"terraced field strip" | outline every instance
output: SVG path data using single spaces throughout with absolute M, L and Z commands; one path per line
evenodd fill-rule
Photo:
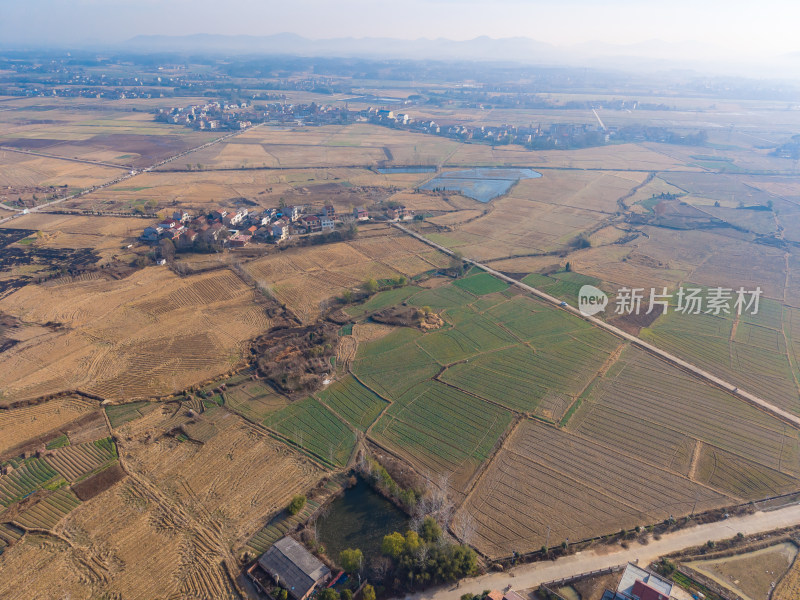
M 489 457 L 493 448 L 513 420 L 512 413 L 497 406 L 436 381 L 425 381 L 417 385 L 391 405 L 370 431 L 370 437 L 398 454 L 407 458 L 420 472 L 434 474 L 452 476 L 452 485 L 460 492 L 480 464 Z
M 135 402 L 131 403 L 116 405 L 108 405 L 104 408 L 108 416 L 111 427 L 115 429 L 128 422 L 139 418 L 144 415 L 140 409 L 148 408 L 150 403 L 146 402 Z
M 0 505 L 6 507 L 28 496 L 50 481 L 61 476 L 44 461 L 37 458 L 30 458 L 22 461 L 9 474 L 0 476 Z
M 46 498 L 22 512 L 14 519 L 15 523 L 27 529 L 52 529 L 59 523 L 62 518 L 79 505 L 80 501 L 70 489 L 62 487 L 51 494 Z
M 294 516 L 290 515 L 285 511 L 280 514 L 269 522 L 266 526 L 261 529 L 247 542 L 247 546 L 260 555 L 268 549 L 277 541 L 292 531 L 301 523 L 305 522 L 316 510 L 320 504 L 312 500 L 307 500 L 303 509 Z
M 347 463 L 356 441 L 356 434 L 326 407 L 313 397 L 294 402 L 285 408 L 267 417 L 264 421 L 265 426 L 272 429 L 329 464 L 333 466 L 343 466 Z
M 585 316 L 576 308 L 569 306 L 561 306 L 561 301 L 557 298 L 505 275 L 471 259 L 463 259 L 468 262 L 483 269 L 494 276 L 533 294 L 539 298 L 553 305 L 557 306 L 564 311 L 595 325 L 623 339 L 627 340 L 657 357 L 691 373 L 749 403 L 774 415 L 783 420 L 796 426 L 800 426 L 800 417 L 791 413 L 724 380 L 698 367 L 646 342 L 638 337 L 628 333 L 593 316 Z M 435 243 L 399 224 L 391 225 L 451 256 L 455 255 L 453 251 L 445 247 Z
M 348 375 L 317 394 L 318 399 L 353 426 L 365 432 L 389 404 L 370 389 L 363 385 L 351 376 Z
M 44 457 L 44 461 L 69 481 L 73 482 L 109 463 L 117 458 L 117 451 L 111 438 L 104 439 L 62 448 L 55 450 L 49 455 Z

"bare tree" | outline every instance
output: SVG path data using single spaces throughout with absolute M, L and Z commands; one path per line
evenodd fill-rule
M 468 511 L 465 506 L 461 511 L 457 512 L 452 521 L 451 526 L 452 530 L 463 544 L 472 545 L 477 529 L 477 525 L 473 514 Z

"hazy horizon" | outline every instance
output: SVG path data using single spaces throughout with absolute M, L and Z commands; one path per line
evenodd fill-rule
M 557 3 L 519 0 L 499 0 L 489 3 L 477 0 L 410 0 L 403 4 L 349 0 L 334 3 L 322 0 L 297 0 L 291 3 L 244 1 L 224 5 L 208 0 L 78 0 L 66 3 L 58 0 L 34 0 L 18 4 L 1 1 L 0 38 L 6 46 L 83 46 L 116 44 L 141 35 L 164 35 L 181 36 L 203 34 L 266 36 L 283 33 L 292 33 L 315 40 L 382 37 L 404 40 L 426 39 L 470 40 L 484 35 L 494 39 L 524 37 L 563 48 L 596 43 L 626 46 L 656 41 L 704 47 L 708 54 L 702 58 L 757 59 L 800 51 L 794 25 L 800 20 L 800 5 L 782 0 L 755 3 L 713 1 L 700 3 L 678 0 L 658 6 L 629 0 L 612 0 L 601 5 L 587 0 L 568 0 Z

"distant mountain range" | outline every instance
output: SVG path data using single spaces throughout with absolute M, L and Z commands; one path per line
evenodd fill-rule
M 719 48 L 698 42 L 670 42 L 655 40 L 629 45 L 619 45 L 601 42 L 591 42 L 568 46 L 558 46 L 524 37 L 494 38 L 484 36 L 462 41 L 444 39 L 351 38 L 309 39 L 290 32 L 266 36 L 199 34 L 182 36 L 140 35 L 120 44 L 117 49 L 144 53 L 165 52 L 227 54 L 231 55 L 260 54 L 324 57 L 386 59 L 510 61 L 529 64 L 644 69 L 693 69 L 735 72 L 752 72 L 767 76 L 769 67 L 780 67 L 782 71 L 789 65 L 797 65 L 800 60 L 798 55 L 788 55 L 769 60 L 732 57 Z
M 606 56 L 635 56 L 651 58 L 680 59 L 702 56 L 723 56 L 720 52 L 712 47 L 697 43 L 681 44 L 656 40 L 632 45 L 621 45 L 593 42 L 573 46 L 561 47 L 523 37 L 502 38 L 496 39 L 485 36 L 463 41 L 421 38 L 413 40 L 390 38 L 337 38 L 313 40 L 291 33 L 263 36 L 202 34 L 182 36 L 141 35 L 124 42 L 122 47 L 132 50 L 155 52 L 196 52 L 201 51 L 243 54 L 283 54 L 307 56 L 366 57 L 425 59 L 507 60 L 525 62 L 545 62 L 549 63 L 580 58 Z

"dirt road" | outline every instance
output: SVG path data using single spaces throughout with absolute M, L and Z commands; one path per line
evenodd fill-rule
M 658 540 L 651 540 L 646 546 L 633 542 L 627 550 L 617 546 L 603 547 L 550 561 L 521 565 L 507 572 L 493 573 L 480 577 L 463 581 L 458 587 L 452 585 L 433 589 L 420 593 L 406 596 L 405 600 L 458 600 L 462 594 L 469 593 L 478 594 L 487 589 L 501 590 L 510 584 L 514 590 L 522 590 L 535 587 L 542 583 L 638 560 L 640 565 L 645 565 L 661 556 L 687 548 L 701 545 L 710 540 L 717 541 L 733 537 L 740 532 L 747 535 L 779 529 L 800 524 L 800 504 L 796 504 L 769 512 L 759 512 L 741 517 L 735 517 L 718 522 L 700 525 L 664 535 Z

